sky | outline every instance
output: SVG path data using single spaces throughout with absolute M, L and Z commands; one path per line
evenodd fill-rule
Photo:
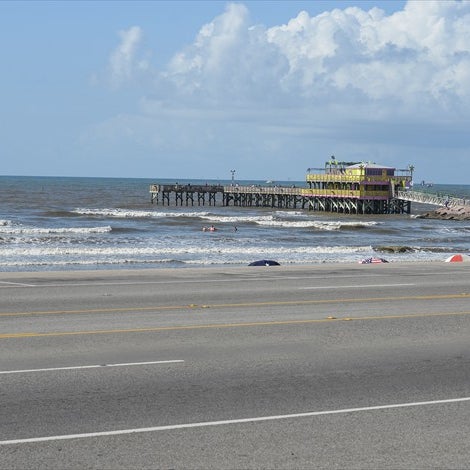
M 237 180 L 304 180 L 307 168 L 321 168 L 332 154 L 337 160 L 372 162 L 398 168 L 415 167 L 415 181 L 470 185 L 470 1 L 398 1 L 174 1 L 4 1 L 0 1 L 0 175 L 118 177 L 196 179 L 230 179 L 233 169 Z

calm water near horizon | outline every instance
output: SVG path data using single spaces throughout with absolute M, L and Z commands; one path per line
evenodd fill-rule
M 116 178 L 41 177 L 0 176 L 0 271 L 36 271 L 78 269 L 98 269 L 246 265 L 255 260 L 269 258 L 285 264 L 358 262 L 365 257 L 380 256 L 392 262 L 442 260 L 454 253 L 470 253 L 470 221 L 445 221 L 414 218 L 416 214 L 431 210 L 431 206 L 412 204 L 412 215 L 346 215 L 297 210 L 211 206 L 164 206 L 150 203 L 149 187 L 150 183 L 174 183 L 176 180 Z M 435 185 L 425 191 L 470 198 L 470 185 Z M 231 181 L 179 180 L 181 184 L 214 183 L 229 184 Z M 305 182 L 287 181 L 276 184 L 288 186 L 306 186 Z M 405 248 L 405 253 L 390 253 L 385 249 L 390 246 Z M 202 227 L 213 224 L 219 229 L 215 232 L 203 232 Z M 241 184 L 264 184 L 258 181 L 236 181 Z

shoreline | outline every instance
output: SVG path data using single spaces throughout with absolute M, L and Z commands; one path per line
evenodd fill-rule
M 0 271 L 0 279 L 20 279 L 33 276 L 44 278 L 51 277 L 65 279 L 86 276 L 88 280 L 93 281 L 103 277 L 120 277 L 125 276 L 130 277 L 146 275 L 168 275 L 170 280 L 194 274 L 204 275 L 220 271 L 232 273 L 238 272 L 243 273 L 260 273 L 286 271 L 321 271 L 334 269 L 344 271 L 348 271 L 353 268 L 374 269 L 384 269 L 403 268 L 409 266 L 427 268 L 431 265 L 434 267 L 439 266 L 452 266 L 465 265 L 470 267 L 470 263 L 462 262 L 449 263 L 444 260 L 430 260 L 420 261 L 411 261 L 365 264 L 350 262 L 341 263 L 295 264 L 275 266 L 243 266 L 223 265 L 207 267 L 190 267 L 180 268 L 176 267 L 156 268 L 115 269 L 36 271 Z

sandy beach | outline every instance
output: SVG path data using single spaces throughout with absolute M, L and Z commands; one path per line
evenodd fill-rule
M 126 278 L 130 280 L 143 277 L 152 277 L 166 279 L 170 282 L 174 280 L 204 278 L 211 275 L 221 275 L 228 274 L 232 275 L 243 274 L 269 275 L 273 274 L 286 275 L 297 273 L 328 273 L 340 271 L 344 273 L 370 269 L 393 270 L 401 271 L 408 268 L 426 271 L 432 265 L 433 270 L 448 269 L 450 265 L 470 265 L 466 263 L 446 263 L 444 258 L 440 260 L 391 262 L 379 264 L 345 263 L 327 263 L 293 264 L 277 266 L 221 266 L 176 268 L 172 267 L 164 268 L 132 269 L 113 269 L 40 271 L 0 272 L 0 283 L 11 283 L 27 280 L 32 283 L 36 280 L 50 281 L 58 279 L 68 281 L 75 279 L 83 281 L 96 282 L 103 278 L 114 279 Z

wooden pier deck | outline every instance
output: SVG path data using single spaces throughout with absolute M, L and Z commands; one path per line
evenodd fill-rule
M 187 206 L 203 206 L 207 205 L 212 206 L 220 205 L 225 206 L 256 207 L 263 207 L 285 209 L 305 209 L 315 211 L 355 214 L 393 214 L 410 213 L 411 202 L 397 197 L 390 197 L 388 193 L 383 191 L 368 192 L 367 197 L 359 190 L 319 189 L 304 187 L 288 187 L 252 185 L 248 186 L 234 185 L 207 185 L 176 184 L 154 184 L 150 185 L 151 202 L 162 205 Z

